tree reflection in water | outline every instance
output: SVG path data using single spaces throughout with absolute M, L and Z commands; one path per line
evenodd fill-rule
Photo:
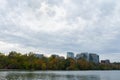
M 8 73 L 5 77 L 5 80 L 100 80 L 100 77 L 96 75 L 70 75 L 64 74 L 60 73 L 62 74 L 48 73 L 35 73 L 29 72 L 31 73 L 27 72 L 28 73 L 24 72 L 10 72 L 12 73 Z

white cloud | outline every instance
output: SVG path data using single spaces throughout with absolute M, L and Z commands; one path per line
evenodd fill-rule
M 4 5 L 7 5 L 7 1 L 5 0 L 4 1 L 0 0 L 0 5 L 1 5 L 0 9 L 2 9 L 6 6 Z
M 9 51 L 13 48 L 17 47 L 19 45 L 17 44 L 11 44 L 6 42 L 0 41 L 0 45 L 2 45 L 0 47 L 1 51 L 5 52 L 7 52 L 9 49 Z M 5 50 L 6 50 L 7 51 L 5 51 Z

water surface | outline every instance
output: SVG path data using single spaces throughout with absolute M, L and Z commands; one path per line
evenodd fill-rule
M 0 80 L 120 80 L 120 71 L 0 71 Z

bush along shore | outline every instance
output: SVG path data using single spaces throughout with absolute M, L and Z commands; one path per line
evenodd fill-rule
M 70 58 L 67 59 L 54 56 L 53 55 L 49 57 L 46 57 L 44 56 L 40 58 L 38 56 L 37 58 L 35 54 L 31 52 L 27 54 L 24 54 L 13 51 L 12 51 L 7 55 L 2 54 L 4 53 L 0 53 L 0 69 L 3 70 L 120 70 L 120 63 L 112 63 L 106 64 L 100 63 L 96 64 L 91 62 L 87 62 L 86 60 L 82 59 L 76 59 L 78 60 Z

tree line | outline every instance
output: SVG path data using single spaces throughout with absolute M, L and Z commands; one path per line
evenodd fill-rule
M 120 63 L 116 63 L 104 64 L 101 63 L 97 64 L 90 62 L 89 62 L 84 59 L 78 59 L 76 60 L 71 58 L 65 59 L 53 56 L 47 57 L 43 56 L 42 58 L 36 57 L 34 53 L 32 52 L 31 52 L 27 54 L 25 54 L 19 53 L 15 51 L 10 51 L 8 55 L 6 55 L 2 53 L 0 53 L 0 69 L 13 69 L 28 70 L 120 70 Z

